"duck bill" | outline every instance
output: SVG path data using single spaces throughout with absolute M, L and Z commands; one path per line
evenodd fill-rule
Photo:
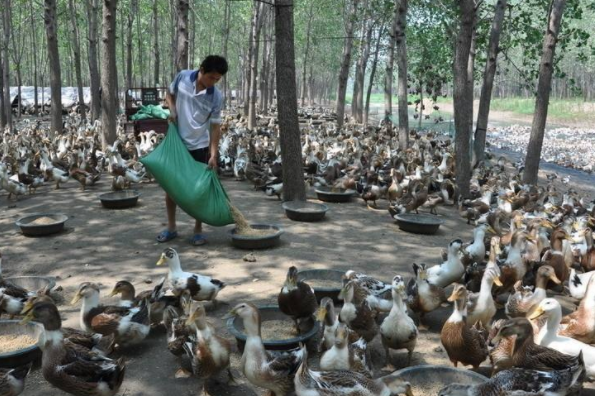
M 223 320 L 227 320 L 233 318 L 237 316 L 237 314 L 235 310 L 232 310 L 227 313 L 227 314 L 222 317 Z
M 165 262 L 165 256 L 163 255 L 162 254 L 160 258 L 157 262 L 156 265 L 159 266 L 163 265 Z
M 323 322 L 325 319 L 327 313 L 327 309 L 325 307 L 321 307 L 317 310 L 316 315 L 316 320 L 319 322 Z
M 492 226 L 488 226 L 487 231 L 490 233 L 495 234 L 497 235 L 498 233 L 497 232 Z
M 20 313 L 22 315 L 26 315 L 32 309 L 33 305 L 32 301 L 28 300 L 27 300 L 24 305 Z
M 529 319 L 531 320 L 536 319 L 542 316 L 544 313 L 543 309 L 541 307 L 537 307 L 534 312 L 529 315 L 528 318 Z
M 491 341 L 492 345 L 497 345 L 498 342 L 503 338 L 500 332 L 498 332 L 498 333 Z
M 73 298 L 70 304 L 73 305 L 80 301 L 81 297 L 82 297 L 80 293 L 77 292 L 77 293 Z
M 453 291 L 453 292 L 447 299 L 448 302 L 454 302 L 456 301 L 458 296 L 457 296 L 456 292 Z
M 494 280 L 494 284 L 499 287 L 502 287 L 503 285 L 503 284 L 499 277 L 495 277 Z
M 118 295 L 119 292 L 118 291 L 116 288 L 114 288 L 109 295 L 109 297 L 113 297 L 117 295 Z
M 561 282 L 561 280 L 554 274 L 553 274 L 548 278 L 552 281 L 557 284 L 560 284 Z
M 185 326 L 190 326 L 195 322 L 196 316 L 194 312 L 190 315 L 189 315 L 185 323 L 187 325 Z M 225 317 L 224 318 L 225 320 Z
M 33 311 L 30 310 L 20 322 L 21 325 L 24 325 L 30 322 L 34 319 L 33 315 Z

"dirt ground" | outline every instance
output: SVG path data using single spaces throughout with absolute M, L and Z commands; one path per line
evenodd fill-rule
M 440 253 L 454 237 L 471 241 L 473 227 L 463 222 L 454 208 L 438 208 L 439 215 L 446 222 L 435 236 L 421 236 L 401 232 L 385 210 L 370 210 L 360 198 L 346 204 L 331 204 L 325 220 L 319 223 L 300 223 L 287 220 L 279 201 L 251 188 L 249 183 L 223 178 L 223 184 L 234 204 L 253 222 L 279 224 L 285 230 L 280 247 L 255 252 L 256 262 L 242 261 L 248 251 L 235 249 L 230 245 L 229 226 L 221 228 L 206 227 L 209 243 L 203 247 L 192 247 L 189 242 L 192 230 L 192 221 L 185 213 L 179 213 L 179 238 L 165 245 L 156 243 L 154 237 L 165 225 L 165 207 L 162 189 L 154 183 L 135 186 L 142 193 L 139 206 L 124 210 L 108 210 L 101 207 L 97 194 L 109 191 L 110 183 L 107 177 L 96 186 L 82 193 L 73 179 L 57 191 L 47 185 L 39 189 L 35 195 L 8 202 L 5 193 L 0 194 L 0 234 L 2 241 L 3 273 L 5 277 L 21 275 L 44 275 L 57 277 L 57 286 L 62 286 L 64 302 L 59 305 L 65 326 L 78 327 L 79 307 L 68 305 L 79 283 L 86 281 L 100 282 L 103 286 L 102 293 L 106 296 L 118 280 L 130 280 L 140 291 L 153 287 L 145 281 L 157 282 L 168 270 L 155 264 L 165 246 L 172 246 L 180 253 L 183 269 L 212 276 L 226 282 L 228 286 L 218 295 L 222 303 L 216 311 L 208 311 L 213 323 L 229 336 L 220 318 L 235 304 L 245 301 L 261 304 L 275 303 L 289 266 L 294 265 L 301 269 L 328 268 L 345 270 L 352 269 L 389 281 L 396 274 L 412 277 L 411 263 L 415 263 L 440 264 Z M 175 379 L 174 375 L 179 366 L 178 360 L 166 350 L 165 330 L 157 329 L 140 345 L 118 352 L 126 357 L 127 369 L 120 395 L 130 396 L 175 394 L 179 396 L 199 395 L 202 382 L 196 379 Z M 412 364 L 450 364 L 440 344 L 439 331 L 453 309 L 445 307 L 427 315 L 431 330 L 420 332 Z M 55 236 L 39 238 L 25 238 L 13 224 L 20 216 L 42 212 L 63 213 L 69 216 L 65 231 Z M 235 386 L 211 382 L 208 389 L 212 395 L 260 395 L 265 393 L 249 384 L 238 370 L 240 354 L 235 351 L 233 361 L 233 372 L 239 383 Z M 24 396 L 66 395 L 45 382 L 37 368 L 29 375 Z M 372 360 L 378 376 L 385 363 L 383 350 L 378 337 L 372 344 Z M 397 369 L 406 365 L 406 352 L 394 352 L 392 362 Z M 489 372 L 488 361 L 481 372 Z

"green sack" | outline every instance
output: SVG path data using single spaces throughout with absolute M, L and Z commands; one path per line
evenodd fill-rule
M 159 184 L 169 195 L 179 207 L 194 218 L 198 220 L 213 226 L 223 226 L 234 222 L 229 205 L 229 199 L 214 170 L 208 168 L 206 164 L 195 161 L 182 141 L 174 124 L 170 123 L 166 137 L 152 152 L 140 159 L 149 172 L 153 175 Z

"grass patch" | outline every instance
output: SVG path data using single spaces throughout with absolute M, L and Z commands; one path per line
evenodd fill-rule
M 589 118 L 593 118 L 593 110 L 595 104 L 586 102 L 579 98 L 574 99 L 551 99 L 548 109 L 548 117 L 563 120 L 569 120 Z M 535 98 L 494 98 L 491 102 L 491 109 L 497 111 L 509 111 L 517 114 L 532 115 L 535 109 Z

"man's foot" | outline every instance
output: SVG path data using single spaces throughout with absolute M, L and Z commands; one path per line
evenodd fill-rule
M 196 234 L 192 237 L 191 241 L 192 245 L 197 246 L 201 246 L 207 243 L 207 241 L 205 237 L 201 234 Z
M 167 242 L 177 237 L 178 235 L 177 231 L 170 231 L 166 229 L 161 232 L 156 238 L 157 242 L 162 243 Z

